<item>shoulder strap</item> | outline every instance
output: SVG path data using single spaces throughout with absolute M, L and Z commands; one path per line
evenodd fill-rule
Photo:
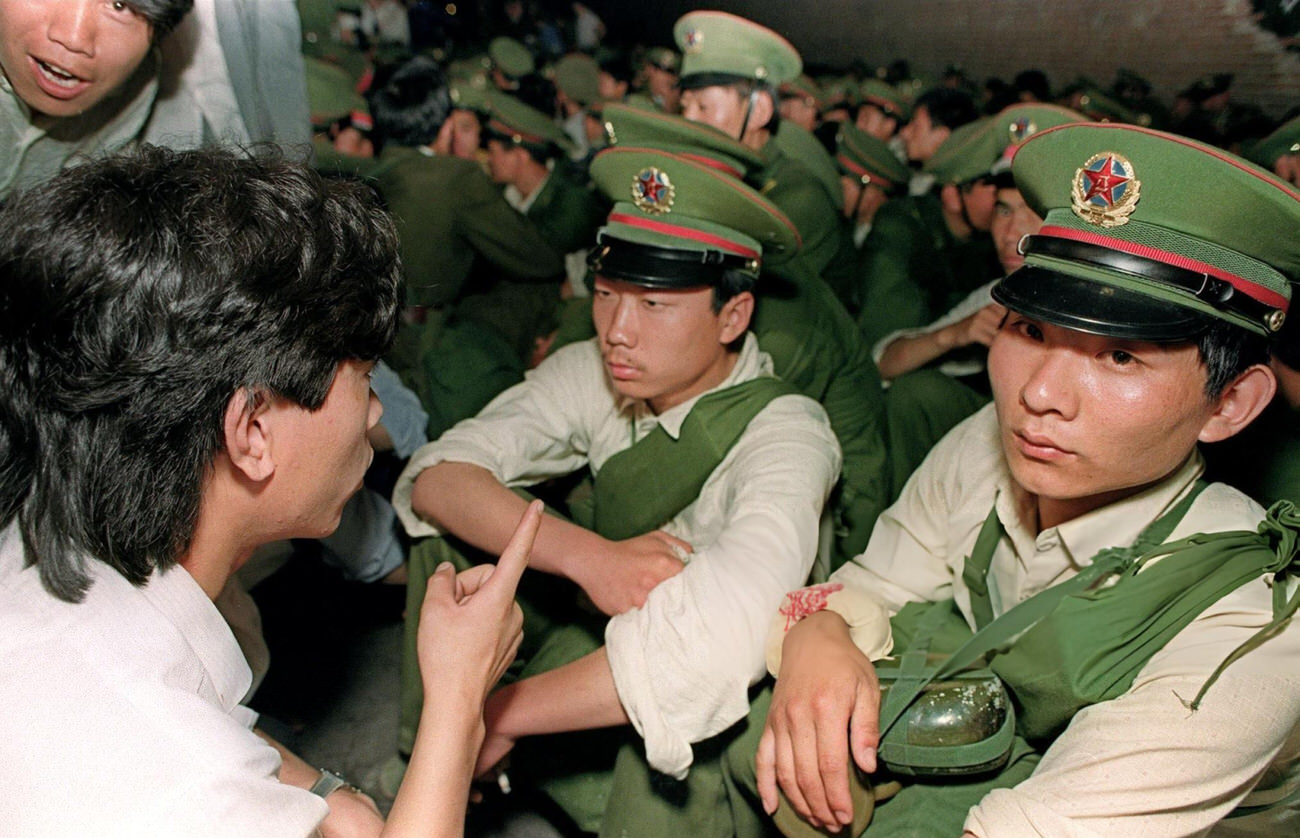
M 658 528 L 695 500 L 707 480 L 744 432 L 751 420 L 776 397 L 798 392 L 780 379 L 763 377 L 708 394 L 698 400 L 683 423 L 679 437 L 675 440 L 660 426 L 637 443 L 607 459 L 593 481 L 594 530 L 610 540 L 623 540 Z

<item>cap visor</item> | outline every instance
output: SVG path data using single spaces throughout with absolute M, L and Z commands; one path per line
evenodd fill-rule
M 1170 342 L 1191 339 L 1205 332 L 1217 320 L 1213 316 L 1162 301 L 1128 289 L 1035 266 L 1024 266 L 1001 280 L 992 291 L 993 298 L 1005 307 L 1033 318 L 1081 332 L 1118 338 L 1154 342 Z

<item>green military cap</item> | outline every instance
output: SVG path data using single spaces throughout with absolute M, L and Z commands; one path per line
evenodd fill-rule
M 792 80 L 782 83 L 779 87 L 780 98 L 797 98 L 805 100 L 814 107 L 820 107 L 824 95 L 819 85 L 808 75 L 804 74 Z
M 802 70 L 802 62 L 798 52 L 787 40 L 772 30 L 739 16 L 717 11 L 695 11 L 682 16 L 674 26 L 674 37 L 683 54 L 681 76 L 684 87 L 703 87 L 738 78 L 765 82 L 776 86 L 796 78 Z
M 823 93 L 823 111 L 832 109 L 839 106 L 856 106 L 858 102 L 859 85 L 852 76 L 834 76 L 823 79 L 820 83 Z
M 688 288 L 717 285 L 726 269 L 736 269 L 756 277 L 765 258 L 771 263 L 795 255 L 800 241 L 795 227 L 770 201 L 737 179 L 698 162 L 661 150 L 621 146 L 603 150 L 593 159 L 590 171 L 595 185 L 615 203 L 589 257 L 589 265 L 598 275 L 658 288 Z
M 581 53 L 571 53 L 564 56 L 554 65 L 554 82 L 557 88 L 574 101 L 583 106 L 599 102 L 599 65 L 591 56 Z
M 887 144 L 859 129 L 854 124 L 842 123 L 837 136 L 836 161 L 842 173 L 859 179 L 862 184 L 875 184 L 890 193 L 906 189 L 911 176 L 910 168 L 902 163 Z
M 481 76 L 477 76 L 464 80 L 456 81 L 449 85 L 448 91 L 454 107 L 458 109 L 471 110 L 483 113 L 487 112 L 490 93 L 487 80 Z M 496 91 L 494 86 L 491 91 Z
M 858 99 L 861 104 L 871 104 L 879 108 L 888 116 L 892 116 L 901 122 L 909 120 L 911 116 L 911 104 L 909 99 L 902 91 L 882 80 L 870 78 L 863 81 L 858 90 Z
M 677 52 L 667 47 L 657 46 L 645 50 L 644 61 L 663 71 L 675 74 L 679 72 L 681 65 L 681 57 Z
M 524 44 L 512 38 L 504 36 L 498 36 L 489 43 L 488 54 L 493 64 L 506 76 L 512 78 L 519 78 L 533 73 L 536 68 L 535 60 L 532 54 Z
M 485 127 L 490 137 L 543 151 L 552 148 L 567 152 L 573 148 L 572 143 L 562 129 L 548 116 L 508 94 L 495 92 L 486 98 L 487 121 Z
M 1024 103 L 1009 106 L 995 116 L 982 118 L 954 130 L 925 165 L 925 170 L 933 174 L 939 183 L 964 183 L 1006 170 L 1010 157 L 1021 144 L 1038 131 L 1065 124 L 1089 121 L 1087 117 L 1073 110 L 1052 104 Z
M 1025 239 L 1025 266 L 1004 279 L 992 293 L 1006 307 L 1076 330 L 1128 339 L 1170 341 L 1193 338 L 1215 323 L 1228 323 L 1266 337 L 1281 328 L 1290 299 L 1289 281 L 1300 277 L 1300 193 L 1267 172 L 1217 148 L 1164 132 L 1118 124 L 1072 124 L 1042 131 L 1020 146 L 1012 163 L 1015 180 L 1028 205 L 1045 220 L 1038 234 Z
M 1252 146 L 1246 154 L 1248 158 L 1266 168 L 1272 169 L 1277 160 L 1287 154 L 1295 155 L 1300 153 L 1300 117 L 1296 117 L 1281 126 L 1271 134 Z
M 307 97 L 311 121 L 314 128 L 322 128 L 356 111 L 364 112 L 368 109 L 364 98 L 356 92 L 354 81 L 344 69 L 333 63 L 310 57 L 304 57 Z
M 603 118 L 608 141 L 611 146 L 650 148 L 671 152 L 743 180 L 748 173 L 763 167 L 763 156 L 731 136 L 707 124 L 690 121 L 678 116 L 619 103 L 611 103 L 604 108 Z

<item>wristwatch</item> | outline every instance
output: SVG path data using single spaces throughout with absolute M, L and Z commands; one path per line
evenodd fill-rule
M 311 787 L 310 792 L 322 798 L 341 788 L 346 788 L 354 792 L 360 793 L 360 789 L 350 783 L 338 774 L 327 769 L 320 769 L 321 775 Z

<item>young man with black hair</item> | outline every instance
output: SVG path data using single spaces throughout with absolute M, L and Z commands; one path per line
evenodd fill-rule
M 395 335 L 400 283 L 395 230 L 371 192 L 286 163 L 215 151 L 175 153 L 146 146 L 138 152 L 76 166 L 10 201 L 0 216 L 0 308 L 12 314 L 0 323 L 0 699 L 6 708 L 0 730 L 6 748 L 0 778 L 11 791 L 0 804 L 0 820 L 13 834 L 235 835 L 459 834 L 473 759 L 482 740 L 481 701 L 514 654 L 520 619 L 511 599 L 540 515 L 535 507 L 494 573 L 456 576 L 440 568 L 422 605 L 421 663 L 429 683 L 427 736 L 417 744 L 410 786 L 398 797 L 386 829 L 371 799 L 327 771 L 317 771 L 253 728 L 255 715 L 241 705 L 252 675 L 214 600 L 261 543 L 331 533 L 372 458 L 367 435 L 383 411 L 370 388 L 370 370 Z
M 0 161 L 0 199 L 12 189 L 37 183 L 60 170 L 73 155 L 115 150 L 137 139 L 149 118 L 158 90 L 158 42 L 179 24 L 192 7 L 194 0 L 131 0 L 109 3 L 98 0 L 61 0 L 57 2 L 16 1 L 0 3 L 0 69 L 4 70 L 0 93 L 0 147 L 7 149 Z
M 761 639 L 755 621 L 780 593 L 780 580 L 807 577 L 816 554 L 821 507 L 836 480 L 842 458 L 823 408 L 773 376 L 772 360 L 748 331 L 761 259 L 793 248 L 796 236 L 788 221 L 758 193 L 708 166 L 667 152 L 615 147 L 598 154 L 591 170 L 602 191 L 617 201 L 636 182 L 633 200 L 616 203 L 592 253 L 594 339 L 561 348 L 476 416 L 415 454 L 394 493 L 394 503 L 412 536 L 434 536 L 413 550 L 412 576 L 417 577 L 417 555 L 445 556 L 472 546 L 492 552 L 507 533 L 499 524 L 525 503 L 513 490 L 589 468 L 593 476 L 591 508 L 570 507 L 574 522 L 547 516 L 542 525 L 532 566 L 558 579 L 529 579 L 551 594 L 531 612 L 539 629 L 522 679 L 493 694 L 480 772 L 490 769 L 519 743 L 510 771 L 517 781 L 530 776 L 585 830 L 617 835 L 627 828 L 654 835 L 654 824 L 630 824 L 624 816 L 630 797 L 677 796 L 675 789 L 709 788 L 718 780 L 716 763 L 693 769 L 693 748 L 714 748 L 720 734 L 746 713 L 749 686 L 761 672 Z M 652 782 L 652 769 L 687 783 Z M 538 735 L 594 730 L 584 739 Z
M 1291 834 L 1300 820 L 1300 628 L 1295 625 L 1298 516 L 1290 504 L 1265 511 L 1233 488 L 1204 482 L 1198 445 L 1230 438 L 1251 423 L 1273 396 L 1277 380 L 1267 364 L 1268 341 L 1282 326 L 1300 259 L 1291 231 L 1300 223 L 1300 194 L 1267 173 L 1205 144 L 1130 126 L 1071 124 L 1042 131 L 1020 146 L 1012 163 L 1016 184 L 1045 225 L 1023 244 L 1025 264 L 994 287 L 993 298 L 1007 310 L 988 353 L 993 402 L 943 439 L 879 522 L 866 552 L 818 590 L 792 593 L 773 625 L 768 669 L 778 676 L 766 719 L 727 764 L 739 793 L 781 817 L 787 834 L 802 834 L 798 817 L 823 830 L 856 834 L 1083 835 Z M 956 749 L 929 763 L 904 746 L 941 733 L 909 699 L 944 662 L 981 659 L 1006 693 L 954 709 L 953 726 L 979 743 L 995 737 L 975 722 L 979 713 L 1000 706 L 1011 734 L 994 753 L 964 762 Z M 899 677 L 882 703 L 878 674 L 892 644 Z M 1214 207 L 1194 200 L 1206 179 L 1221 186 Z M 970 656 L 949 658 L 963 643 Z

